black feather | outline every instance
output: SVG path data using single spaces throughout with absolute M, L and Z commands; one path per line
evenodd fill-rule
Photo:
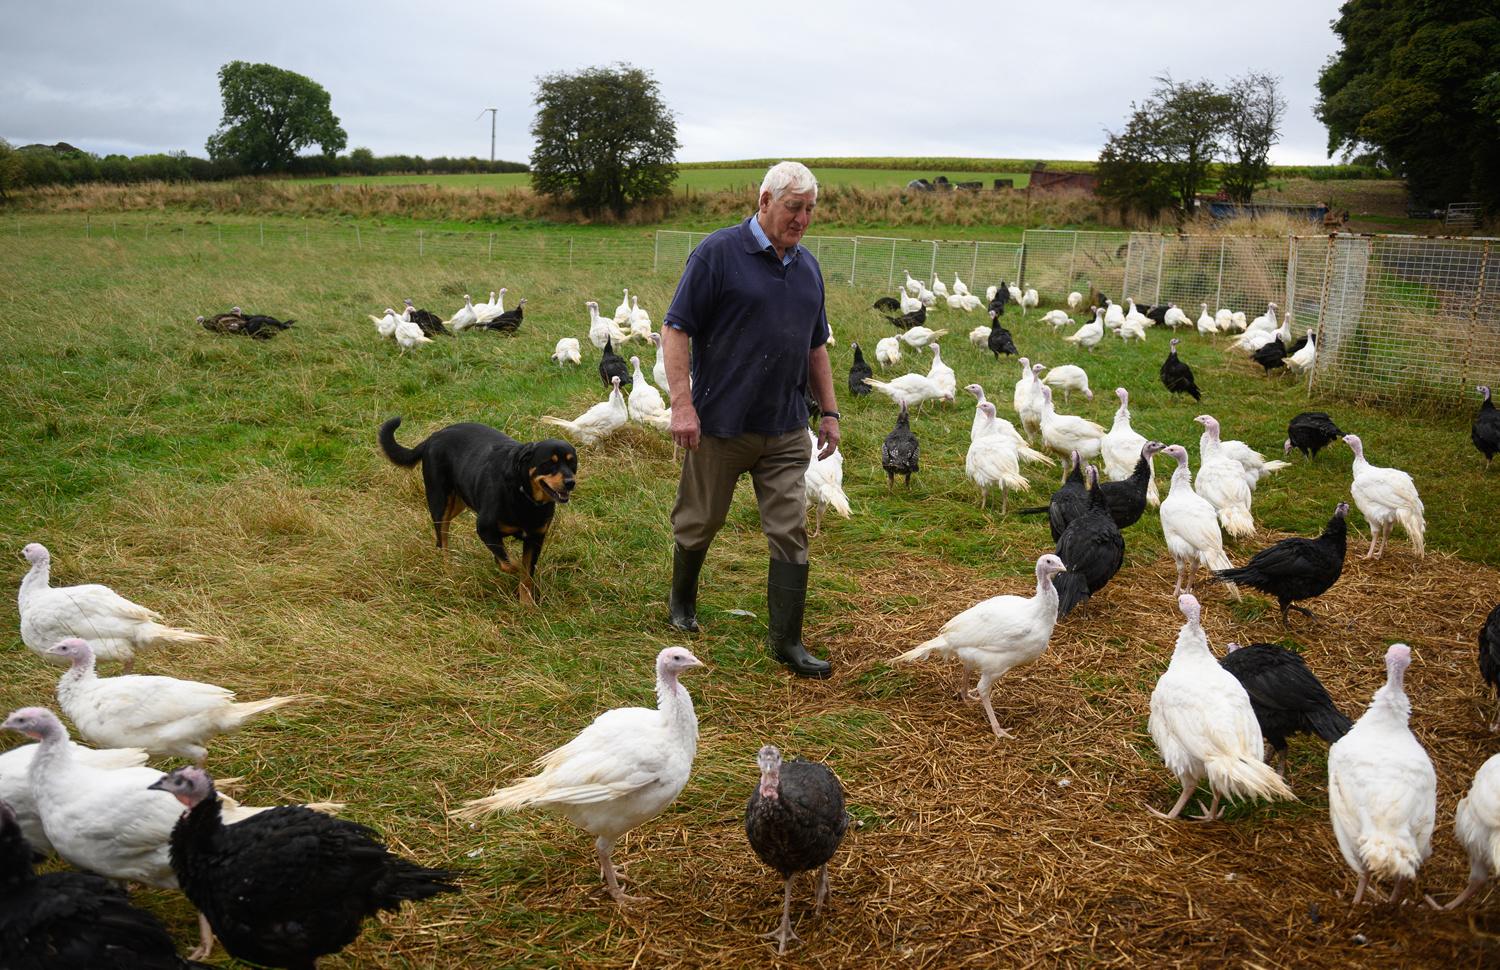
M 1478 663 L 1481 674 L 1485 682 L 1500 696 L 1500 605 L 1497 605 L 1488 615 L 1478 635 L 1479 652 Z
M 1335 707 L 1327 691 L 1298 654 L 1270 643 L 1255 643 L 1229 653 L 1220 661 L 1221 665 L 1238 679 L 1248 694 L 1263 736 L 1279 753 L 1286 750 L 1288 736 L 1297 733 L 1315 734 L 1331 744 L 1351 730 L 1352 722 Z
M 1347 531 L 1346 522 L 1347 506 L 1341 505 L 1328 522 L 1322 534 L 1316 539 L 1288 538 L 1256 553 L 1244 567 L 1214 571 L 1215 580 L 1246 585 L 1276 597 L 1280 607 L 1283 623 L 1287 621 L 1287 611 L 1293 602 L 1317 597 L 1328 590 L 1340 577 L 1345 559 Z M 1299 611 L 1309 612 L 1299 606 Z
M 1282 340 L 1278 337 L 1259 348 L 1252 355 L 1252 359 L 1263 368 L 1267 375 L 1272 370 L 1285 367 L 1285 360 L 1288 352 Z
M 1102 492 L 1097 486 L 1097 471 L 1090 468 L 1090 477 L 1095 487 L 1088 491 L 1088 508 L 1084 514 L 1071 521 L 1056 542 L 1056 552 L 1068 569 L 1054 579 L 1059 598 L 1059 617 L 1065 617 L 1078 605 L 1100 591 L 1117 574 L 1123 563 L 1125 543 L 1119 528 L 1111 516 Z
M 1342 438 L 1344 434 L 1325 412 L 1301 412 L 1288 423 L 1288 443 L 1309 458 L 1315 457 L 1318 452 L 1332 442 Z
M 613 377 L 619 376 L 622 388 L 629 388 L 633 383 L 633 376 L 627 362 L 614 351 L 611 338 L 607 338 L 598 366 L 598 371 L 605 386 L 611 386 Z
M 872 308 L 880 311 L 896 313 L 900 313 L 900 302 L 894 297 L 884 296 L 877 299 L 872 306 Z
M 852 345 L 854 356 L 850 369 L 848 380 L 848 384 L 851 394 L 858 396 L 865 396 L 871 394 L 872 388 L 863 382 L 865 378 L 873 377 L 873 371 L 864 359 L 861 349 L 857 342 Z
M 1492 461 L 1497 452 L 1500 452 L 1500 411 L 1495 408 L 1490 396 L 1489 389 L 1484 388 L 1484 399 L 1474 417 L 1471 429 L 1471 440 L 1474 445 L 1486 458 L 1487 462 Z
M 1102 492 L 1111 516 L 1118 527 L 1124 529 L 1139 520 L 1147 505 L 1147 493 L 1152 471 L 1151 460 L 1146 451 L 1148 442 L 1129 477 L 1121 482 L 1101 482 L 1098 487 Z
M 422 867 L 388 851 L 371 829 L 300 806 L 278 806 L 231 825 L 223 825 L 218 798 L 212 793 L 179 819 L 170 838 L 170 860 L 183 892 L 208 920 L 216 936 L 236 959 L 277 967 L 312 968 L 317 957 L 341 951 L 359 935 L 364 921 L 381 910 L 395 911 L 404 901 L 414 901 L 457 890 L 448 871 Z
M 1000 318 L 996 312 L 992 310 L 990 314 L 992 321 L 991 330 L 987 338 L 987 346 L 997 361 L 1000 354 L 1020 356 L 1011 334 L 1002 324 Z
M 918 439 L 909 427 L 908 408 L 902 403 L 894 428 L 885 438 L 882 447 L 882 466 L 888 476 L 888 489 L 893 486 L 894 478 L 898 473 L 904 476 L 906 486 L 909 488 L 911 475 L 919 470 L 920 445 Z
M 763 797 L 758 784 L 746 806 L 745 827 L 750 845 L 762 862 L 786 879 L 799 872 L 814 870 L 826 864 L 837 850 L 847 829 L 849 820 L 840 783 L 832 771 L 820 763 L 794 759 L 781 764 L 777 798 Z
M 1172 394 L 1189 393 L 1195 401 L 1201 400 L 1201 395 L 1195 383 L 1191 367 L 1178 358 L 1175 345 L 1169 351 L 1169 355 L 1161 366 L 1159 374 L 1162 383 Z

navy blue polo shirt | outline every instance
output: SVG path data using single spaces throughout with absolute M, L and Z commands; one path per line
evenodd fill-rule
M 785 265 L 770 245 L 761 246 L 750 226 L 753 215 L 742 223 L 713 232 L 691 253 L 664 322 L 691 337 L 692 397 L 703 435 L 731 437 L 748 432 L 772 435 L 784 434 L 806 427 L 808 412 L 805 399 L 811 350 L 826 343 L 829 335 L 821 270 L 812 254 L 798 245 Z

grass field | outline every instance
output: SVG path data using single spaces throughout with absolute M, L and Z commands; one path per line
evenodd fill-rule
M 983 181 L 987 189 L 995 179 L 1012 179 L 1015 188 L 1024 188 L 1029 182 L 1028 172 L 1003 170 L 978 172 L 939 168 L 915 169 L 834 168 L 817 168 L 816 173 L 821 185 L 868 188 L 899 187 L 914 179 L 947 175 L 951 181 Z M 530 173 L 503 173 L 495 174 L 346 176 L 299 180 L 312 184 L 419 184 L 459 188 L 485 187 L 495 189 L 530 187 Z M 681 168 L 673 190 L 680 194 L 691 192 L 712 192 L 743 188 L 751 195 L 759 185 L 763 170 L 725 167 L 721 168 Z
M 574 415 L 602 397 L 590 346 L 582 368 L 560 372 L 547 358 L 558 336 L 586 333 L 585 298 L 611 309 L 628 285 L 659 322 L 675 281 L 604 270 L 506 273 L 511 298 L 528 297 L 525 326 L 515 338 L 473 333 L 401 357 L 364 316 L 406 296 L 444 314 L 493 282 L 494 263 L 336 251 L 309 257 L 244 244 L 26 235 L 0 238 L 7 344 L 0 394 L 0 546 L 48 545 L 55 583 L 101 582 L 227 644 L 143 658 L 139 671 L 213 681 L 251 698 L 294 691 L 324 695 L 323 704 L 274 715 L 212 747 L 210 771 L 240 778 L 246 803 L 335 799 L 419 861 L 462 869 L 463 892 L 378 921 L 331 967 L 742 966 L 775 959 L 759 934 L 779 917 L 781 883 L 750 854 L 740 827 L 761 743 L 827 762 L 842 776 L 856 823 L 834 865 L 831 905 L 815 920 L 806 884 L 793 897 L 799 936 L 784 965 L 1009 966 L 1478 966 L 1498 959 L 1493 897 L 1452 914 L 1348 908 L 1355 881 L 1339 857 L 1327 819 L 1323 745 L 1294 741 L 1291 779 L 1301 802 L 1237 808 L 1225 825 L 1164 824 L 1146 815 L 1177 795 L 1145 732 L 1148 698 L 1181 623 L 1170 598 L 1173 571 L 1153 512 L 1126 532 L 1127 566 L 1109 588 L 1058 628 L 1047 656 L 996 685 L 996 711 L 1017 738 L 997 746 L 979 711 L 951 698 L 937 665 L 892 669 L 884 662 L 984 596 L 1030 590 L 1034 559 L 1052 548 L 1044 518 L 982 511 L 962 472 L 972 408 L 965 401 L 917 413 L 923 467 L 909 492 L 887 493 L 878 450 L 895 412 L 881 397 L 850 398 L 845 383 L 852 339 L 870 348 L 892 328 L 867 308 L 877 292 L 830 291 L 851 520 L 827 519 L 814 543 L 808 641 L 836 663 L 831 681 L 795 683 L 763 655 L 765 549 L 747 484 L 709 558 L 700 604 L 706 630 L 689 645 L 711 668 L 688 676 L 703 731 L 693 777 L 678 803 L 618 846 L 648 904 L 622 914 L 602 895 L 587 837 L 559 819 L 530 813 L 459 825 L 443 812 L 508 781 L 607 707 L 651 703 L 651 658 L 674 637 L 663 624 L 676 474 L 669 441 L 634 426 L 582 454 L 577 498 L 560 512 L 540 564 L 541 606 L 524 609 L 462 517 L 447 562 L 434 553 L 418 474 L 388 465 L 374 443 L 378 423 L 400 413 L 405 444 L 453 421 L 482 420 L 524 439 L 542 436 L 540 414 Z M 1364 521 L 1354 512 L 1345 578 L 1286 634 L 1269 599 L 1199 588 L 1211 641 L 1277 640 L 1300 647 L 1344 710 L 1356 716 L 1384 676 L 1378 658 L 1392 639 L 1413 643 L 1413 726 L 1439 768 L 1439 823 L 1421 887 L 1445 898 L 1465 882 L 1467 865 L 1451 836 L 1452 808 L 1495 741 L 1484 729 L 1472 635 L 1500 593 L 1500 523 L 1463 415 L 1389 413 L 1323 401 L 1316 404 L 1364 439 L 1371 462 L 1411 471 L 1427 505 L 1429 557 L 1417 561 L 1399 535 L 1383 561 L 1362 563 Z M 1309 405 L 1301 385 L 1270 378 L 1194 334 L 1182 344 L 1206 399 L 1171 399 L 1156 379 L 1167 338 L 1079 353 L 1045 327 L 1012 319 L 1019 348 L 1047 364 L 1084 363 L 1098 396 L 1063 408 L 1109 424 L 1117 383 L 1131 388 L 1134 427 L 1196 453 L 1196 413 L 1215 413 L 1227 433 L 1278 457 L 1287 419 Z M 1338 445 L 1263 482 L 1255 497 L 1258 539 L 1229 547 L 1237 564 L 1279 533 L 1315 534 L 1348 490 L 1350 453 Z M 933 313 L 960 385 L 978 380 L 1007 416 L 1017 367 L 968 346 L 975 316 Z M 56 675 L 22 645 L 12 611 L 0 646 L 0 708 L 51 702 Z M 267 343 L 207 335 L 192 319 L 234 305 L 298 319 L 295 328 Z M 177 893 L 138 893 L 186 945 L 196 924 Z M 1010 502 L 1045 504 L 1057 475 L 1032 467 L 1033 492 Z

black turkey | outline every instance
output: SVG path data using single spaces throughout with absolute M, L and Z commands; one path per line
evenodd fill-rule
M 1315 598 L 1328 590 L 1340 577 L 1345 559 L 1347 532 L 1346 520 L 1348 503 L 1339 503 L 1321 535 L 1315 539 L 1295 537 L 1282 540 L 1254 555 L 1243 567 L 1215 570 L 1212 577 L 1219 581 L 1246 585 L 1276 597 L 1279 603 L 1283 626 L 1288 622 L 1288 609 L 1295 609 L 1311 618 L 1311 610 L 1294 605 L 1295 601 Z
M 994 356 L 996 361 L 1001 354 L 1020 356 L 1011 334 L 1002 324 L 997 311 L 990 310 L 991 330 L 987 338 L 987 346 Z
M 1299 655 L 1273 644 L 1257 643 L 1244 647 L 1231 643 L 1221 665 L 1238 679 L 1248 695 L 1263 736 L 1280 756 L 1281 774 L 1285 777 L 1287 762 L 1287 736 L 1297 733 L 1316 734 L 1331 745 L 1351 729 L 1353 723 L 1336 708 L 1326 690 Z
M 877 299 L 872 305 L 873 309 L 885 312 L 896 313 L 901 313 L 900 302 L 894 297 L 884 296 Z
M 1066 617 L 1073 609 L 1099 591 L 1117 574 L 1123 563 L 1125 545 L 1123 537 L 1109 510 L 1103 494 L 1098 486 L 1097 469 L 1089 467 L 1088 511 L 1071 521 L 1056 542 L 1056 553 L 1067 568 L 1054 580 L 1058 595 L 1058 618 Z
M 1497 605 L 1488 615 L 1478 635 L 1479 654 L 1478 658 L 1479 669 L 1484 680 L 1496 693 L 1500 699 L 1500 605 Z M 1490 725 L 1490 732 L 1500 732 L 1500 710 L 1497 710 L 1496 718 Z
M 919 456 L 920 448 L 917 436 L 910 430 L 907 404 L 903 401 L 893 430 L 885 437 L 882 447 L 882 466 L 888 476 L 888 492 L 893 488 L 894 478 L 898 473 L 904 476 L 906 487 L 910 488 L 910 476 L 919 470 Z
M 924 324 L 926 320 L 926 307 L 924 306 L 915 311 L 896 317 L 887 316 L 886 319 L 893 325 L 903 330 L 916 326 Z
M 1057 542 L 1069 524 L 1075 519 L 1085 514 L 1089 510 L 1090 501 L 1081 459 L 1076 451 L 1071 453 L 1070 470 L 1061 487 L 1051 495 L 1048 506 L 1018 509 L 1018 514 L 1025 515 L 1047 513 L 1053 541 Z
M 32 868 L 32 850 L 23 835 L 15 813 L 8 804 L 0 800 L 0 966 L 12 970 L 88 970 L 93 967 L 114 970 L 168 970 L 207 966 L 179 958 L 174 941 L 154 915 L 130 905 L 125 890 L 103 876 L 64 870 L 37 875 Z
M 1268 376 L 1273 369 L 1285 368 L 1285 360 L 1289 353 L 1283 341 L 1278 337 L 1254 351 L 1251 358 L 1263 368 L 1264 376 Z
M 792 880 L 798 872 L 818 870 L 815 910 L 820 909 L 828 890 L 827 864 L 839 847 L 849 824 L 842 788 L 835 774 L 823 764 L 796 759 L 784 763 L 778 748 L 766 744 L 757 755 L 761 778 L 746 807 L 745 825 L 747 837 L 758 858 L 781 875 L 785 883 L 782 921 L 777 929 L 762 936 L 779 941 L 778 953 L 784 953 L 788 941 L 799 939 L 791 929 L 790 906 Z
M 871 394 L 871 387 L 864 383 L 865 378 L 873 377 L 874 373 L 863 357 L 862 351 L 858 343 L 851 343 L 854 355 L 849 372 L 848 384 L 851 394 L 858 396 L 865 396 Z
M 1288 436 L 1284 444 L 1284 454 L 1289 454 L 1294 447 L 1308 458 L 1314 458 L 1319 451 L 1334 441 L 1342 438 L 1344 434 L 1325 412 L 1301 412 L 1288 423 Z
M 523 323 L 524 309 L 527 299 L 523 297 L 514 309 L 505 312 L 481 325 L 485 329 L 507 333 L 515 333 Z M 621 384 L 628 385 L 631 381 L 625 380 Z
M 611 338 L 607 337 L 598 366 L 598 372 L 604 385 L 608 387 L 612 386 L 612 378 L 618 377 L 622 388 L 630 387 L 634 381 L 629 367 L 626 361 L 614 351 Z
M 1496 409 L 1491 400 L 1491 391 L 1489 387 L 1480 385 L 1476 390 L 1483 396 L 1483 400 L 1473 419 L 1471 431 L 1471 439 L 1474 445 L 1486 458 L 1486 471 L 1488 471 L 1496 453 L 1500 451 L 1500 410 Z
M 188 808 L 172 830 L 169 858 L 183 893 L 196 906 L 230 954 L 240 960 L 290 970 L 312 970 L 318 957 L 341 951 L 360 934 L 364 920 L 383 910 L 395 911 L 401 904 L 456 890 L 451 872 L 422 867 L 390 852 L 370 828 L 299 806 L 274 807 L 231 825 L 224 825 L 212 778 L 199 768 L 180 768 L 148 787 L 170 792 Z
M 408 318 L 419 326 L 425 336 L 432 337 L 439 335 L 453 336 L 452 332 L 447 329 L 442 319 L 429 311 L 416 307 L 410 298 L 404 300 L 407 311 Z
M 1147 442 L 1142 448 L 1142 452 L 1131 475 L 1121 482 L 1101 482 L 1098 487 L 1102 493 L 1111 516 L 1118 527 L 1124 529 L 1139 520 L 1147 505 L 1147 495 L 1152 472 L 1151 463 L 1153 456 L 1166 448 L 1163 442 Z
M 1161 366 L 1159 374 L 1161 382 L 1172 394 L 1185 393 L 1190 394 L 1195 401 L 1201 400 L 1201 394 L 1195 383 L 1191 367 L 1177 357 L 1177 345 L 1180 339 L 1172 338 L 1168 356 Z

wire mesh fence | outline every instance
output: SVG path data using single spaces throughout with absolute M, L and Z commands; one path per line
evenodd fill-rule
M 1023 236 L 1024 263 L 1016 274 L 1025 286 L 1037 289 L 1044 302 L 1062 303 L 1070 292 L 1088 293 L 1091 288 L 1116 297 L 1122 292 L 1131 234 L 1125 232 L 1056 230 L 1026 230 Z
M 1136 232 L 1130 236 L 1130 247 L 1121 299 L 1133 299 L 1140 304 L 1174 303 L 1196 318 L 1194 311 L 1206 304 L 1211 313 L 1222 307 L 1259 314 L 1270 302 L 1287 306 L 1290 237 L 1236 237 L 1217 235 L 1164 236 Z

